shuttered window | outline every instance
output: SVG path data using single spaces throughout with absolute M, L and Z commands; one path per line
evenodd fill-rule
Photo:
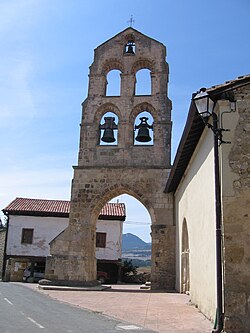
M 23 228 L 22 230 L 22 234 L 21 243 L 24 244 L 32 244 L 33 240 L 33 233 L 34 229 L 29 229 Z
M 96 234 L 96 247 L 103 248 L 107 247 L 106 246 L 106 233 L 102 233 L 98 232 Z

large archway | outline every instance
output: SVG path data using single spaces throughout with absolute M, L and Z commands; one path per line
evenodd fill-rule
M 103 281 L 106 280 L 110 283 L 123 282 L 142 282 L 150 281 L 151 265 L 151 218 L 146 208 L 141 202 L 130 195 L 124 193 L 112 199 L 103 206 L 96 223 L 96 251 L 95 249 L 97 264 L 97 278 Z M 126 274 L 126 270 L 127 264 L 134 268 L 134 274 Z M 107 214 L 105 217 L 103 214 Z

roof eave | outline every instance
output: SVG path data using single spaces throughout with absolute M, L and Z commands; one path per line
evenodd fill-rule
M 186 123 L 176 155 L 174 161 L 164 192 L 168 193 L 175 192 L 190 160 L 205 127 L 201 117 L 198 114 L 195 106 L 193 100 L 191 102 L 188 115 Z
M 174 162 L 164 191 L 165 193 L 175 192 L 178 186 L 189 163 L 202 134 L 205 127 L 205 125 L 198 113 L 196 109 L 195 105 L 192 98 L 187 119 L 183 134 L 182 135 L 180 143 L 178 147 Z M 246 76 L 241 76 L 236 79 L 231 81 L 227 81 L 226 83 L 208 88 L 207 89 L 210 95 L 214 97 L 214 99 L 219 100 L 223 96 L 222 94 L 245 86 L 250 84 L 250 75 L 244 75 Z M 195 94 L 191 97 L 193 98 Z

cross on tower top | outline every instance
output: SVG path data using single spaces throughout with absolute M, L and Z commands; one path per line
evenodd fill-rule
M 133 20 L 133 15 L 131 15 L 130 19 L 126 22 L 130 24 L 129 25 L 131 28 L 135 22 L 134 18 Z

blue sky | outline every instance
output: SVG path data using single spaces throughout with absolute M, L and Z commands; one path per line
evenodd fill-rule
M 172 145 L 173 157 L 180 139 L 187 115 L 191 94 L 203 86 L 207 87 L 224 82 L 249 73 L 250 45 L 249 41 L 250 21 L 250 0 L 212 0 L 205 2 L 194 0 L 153 0 L 129 0 L 125 1 L 111 0 L 95 0 L 91 1 L 79 0 L 70 1 L 62 0 L 0 0 L 0 152 L 1 156 L 0 171 L 0 209 L 4 208 L 15 197 L 25 197 L 59 199 L 69 199 L 72 174 L 72 165 L 76 165 L 79 141 L 79 125 L 81 117 L 81 102 L 86 98 L 87 92 L 89 67 L 93 60 L 93 51 L 97 46 L 126 28 L 132 13 L 135 20 L 134 28 L 166 45 L 167 49 L 167 58 L 170 68 L 169 97 L 173 102 L 172 118 L 173 122 Z M 124 195 L 121 200 L 128 202 L 128 220 L 136 223 L 126 223 L 123 231 L 134 233 L 150 242 L 149 229 L 150 221 L 146 213 Z

